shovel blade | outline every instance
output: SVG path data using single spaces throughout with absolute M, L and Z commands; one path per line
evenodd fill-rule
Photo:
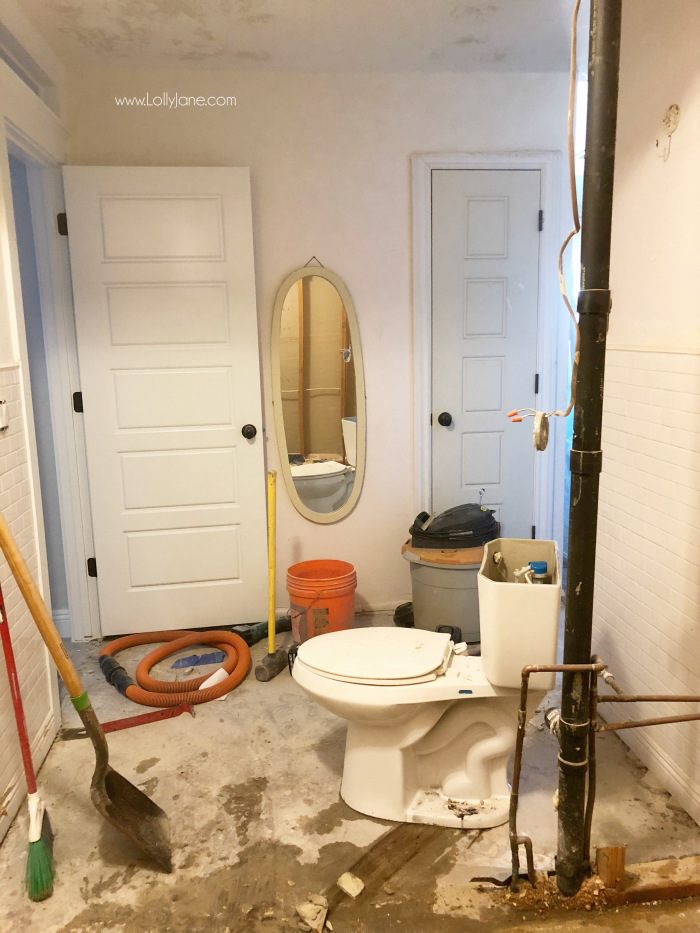
M 172 855 L 169 820 L 165 812 L 145 794 L 110 766 L 107 742 L 99 722 L 85 694 L 81 706 L 76 708 L 95 750 L 96 762 L 91 785 L 92 802 L 100 814 L 117 829 L 129 838 L 167 872 L 172 872 Z
M 169 820 L 165 812 L 146 795 L 109 765 L 103 773 L 100 768 L 95 774 L 91 790 L 92 800 L 96 808 L 105 819 L 129 838 L 167 872 L 172 872 L 172 853 Z

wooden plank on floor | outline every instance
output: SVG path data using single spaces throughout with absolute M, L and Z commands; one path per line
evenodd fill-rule
M 700 895 L 700 857 L 695 856 L 679 859 L 673 859 L 629 865 L 626 872 L 626 882 L 620 891 L 606 889 L 606 899 L 609 904 L 615 906 L 631 903 L 638 903 L 689 897 Z
M 352 865 L 345 869 L 364 881 L 365 888 L 355 901 L 359 902 L 376 891 L 385 882 L 425 847 L 431 845 L 442 837 L 445 841 L 445 846 L 449 845 L 460 831 L 455 829 L 426 824 L 408 823 L 401 823 L 384 835 Z M 333 884 L 326 892 L 329 904 L 329 913 L 342 903 L 353 902 L 351 898 Z
M 596 870 L 606 888 L 610 889 L 621 890 L 624 882 L 626 846 L 606 846 L 597 848 L 596 855 Z

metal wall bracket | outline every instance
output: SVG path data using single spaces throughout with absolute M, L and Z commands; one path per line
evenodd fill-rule
M 571 449 L 570 454 L 570 472 L 578 474 L 599 474 L 602 470 L 602 450 L 590 451 L 584 451 Z

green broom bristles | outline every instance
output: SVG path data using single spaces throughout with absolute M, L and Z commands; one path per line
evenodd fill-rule
M 49 897 L 53 892 L 54 871 L 53 860 L 53 833 L 48 814 L 44 810 L 41 836 L 38 841 L 29 843 L 26 867 L 26 885 L 29 898 L 33 901 L 40 901 Z

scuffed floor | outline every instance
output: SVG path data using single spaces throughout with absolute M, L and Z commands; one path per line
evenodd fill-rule
M 171 820 L 175 870 L 171 876 L 158 872 L 132 845 L 100 818 L 88 800 L 94 758 L 88 741 L 56 741 L 41 771 L 40 783 L 55 829 L 56 884 L 54 896 L 42 904 L 30 904 L 22 890 L 27 818 L 22 810 L 0 850 L 0 933 L 239 933 L 297 931 L 294 904 L 326 889 L 393 825 L 352 812 L 339 798 L 345 724 L 306 698 L 286 671 L 266 685 L 251 676 L 228 698 L 198 707 L 194 721 L 189 715 L 109 735 L 111 763 L 167 810 Z M 584 912 L 550 915 L 504 907 L 466 887 L 473 877 L 509 875 L 507 827 L 483 832 L 445 829 L 375 892 L 354 903 L 343 903 L 331 916 L 334 933 L 426 933 L 500 929 L 536 931 L 567 929 L 698 932 L 700 912 L 694 900 L 594 914 Z M 628 862 L 700 854 L 700 830 L 629 754 L 616 736 L 608 735 L 599 741 L 599 791 L 593 835 L 596 844 L 628 844 Z M 519 827 L 533 837 L 538 868 L 551 869 L 556 845 L 556 816 L 551 802 L 556 783 L 556 749 L 553 738 L 541 728 L 541 712 L 530 727 L 525 756 Z M 142 712 L 105 683 L 95 659 L 100 646 L 74 645 L 71 649 L 101 720 Z M 130 670 L 146 650 L 140 647 L 120 656 Z M 154 669 L 155 676 L 172 677 L 171 658 Z M 66 725 L 79 724 L 69 702 L 63 702 Z M 266 650 L 263 643 L 253 649 L 254 663 Z M 388 624 L 388 617 L 374 617 L 374 624 Z M 553 696 L 543 706 L 557 705 Z

